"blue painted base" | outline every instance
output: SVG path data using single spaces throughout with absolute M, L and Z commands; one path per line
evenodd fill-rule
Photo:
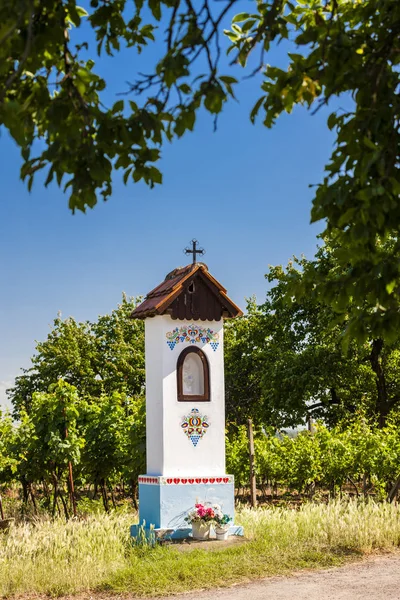
M 175 539 L 188 538 L 191 534 L 191 526 L 185 521 L 185 517 L 197 502 L 220 505 L 224 513 L 229 514 L 234 521 L 234 481 L 232 476 L 226 476 L 192 479 L 194 478 L 171 478 L 148 476 L 140 476 L 139 481 L 139 522 L 143 527 L 147 537 L 153 530 L 155 537 Z M 233 525 L 230 529 L 229 535 L 243 535 L 243 529 Z M 133 525 L 131 529 L 131 535 L 137 538 L 139 531 L 139 525 Z
M 142 531 L 147 539 L 160 540 L 175 540 L 191 538 L 192 536 L 192 528 L 190 527 L 175 530 L 171 529 L 155 529 L 144 526 Z M 244 531 L 242 526 L 238 526 L 232 525 L 229 529 L 228 536 L 244 536 Z M 140 524 L 135 524 L 130 527 L 131 538 L 137 538 L 140 532 Z M 215 539 L 215 532 L 211 529 L 210 539 Z

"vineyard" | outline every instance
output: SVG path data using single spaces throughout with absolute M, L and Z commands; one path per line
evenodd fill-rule
M 381 429 L 372 425 L 362 416 L 330 429 L 321 424 L 314 425 L 311 431 L 302 431 L 294 437 L 284 434 L 276 434 L 272 429 L 269 434 L 259 429 L 255 436 L 256 476 L 261 498 L 268 499 L 267 491 L 274 497 L 285 497 L 296 494 L 302 497 L 312 498 L 317 494 L 332 497 L 345 492 L 355 496 L 373 496 L 379 500 L 387 499 L 391 501 L 396 497 L 400 483 L 400 431 L 398 415 L 393 415 L 385 427 Z M 227 438 L 227 470 L 235 475 L 236 485 L 246 487 L 249 480 L 248 442 L 246 429 L 243 425 L 234 436 Z
M 137 507 L 137 476 L 145 471 L 145 403 L 142 397 L 131 398 L 116 392 L 110 396 L 102 396 L 95 402 L 80 398 L 75 387 L 61 380 L 46 393 L 34 393 L 29 413 L 22 411 L 19 423 L 14 425 L 10 416 L 2 416 L 0 420 L 0 482 L 5 492 L 4 505 L 13 504 L 8 499 L 17 496 L 21 499 L 17 509 L 23 513 L 49 512 L 53 517 L 62 514 L 67 518 L 86 506 L 89 500 L 101 500 L 104 510 L 108 511 L 127 499 Z M 311 498 L 320 493 L 332 496 L 344 492 L 357 496 L 373 496 L 378 500 L 395 498 L 399 487 L 400 439 L 399 415 L 393 414 L 383 429 L 370 425 L 364 415 L 355 417 L 350 421 L 332 428 L 317 423 L 311 431 L 302 431 L 295 437 L 259 428 L 255 433 L 256 476 L 260 500 L 291 496 Z M 248 439 L 245 426 L 231 428 L 227 435 L 227 472 L 235 475 L 237 498 L 245 497 L 249 479 Z

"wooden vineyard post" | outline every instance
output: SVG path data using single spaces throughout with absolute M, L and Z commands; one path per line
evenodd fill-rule
M 73 515 L 75 519 L 77 516 L 77 509 L 75 495 L 73 475 L 72 462 L 68 460 L 68 487 L 69 491 L 70 499 L 72 505 Z M 64 430 L 64 434 L 66 440 L 68 437 L 68 429 L 65 421 Z M 65 418 L 66 416 L 65 409 L 64 407 L 63 413 Z
M 249 417 L 247 424 L 249 445 L 249 450 L 250 472 L 250 484 L 251 502 L 251 506 L 254 508 L 257 504 L 256 484 L 255 461 L 254 445 L 253 430 L 253 426 L 252 421 Z
M 75 494 L 74 485 L 72 466 L 72 465 L 71 461 L 69 461 L 68 466 L 68 471 L 69 471 L 68 475 L 69 487 L 71 502 L 72 504 L 73 514 L 76 519 L 77 515 L 77 511 Z

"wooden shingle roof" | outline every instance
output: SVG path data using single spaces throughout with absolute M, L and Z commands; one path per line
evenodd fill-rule
M 226 289 L 209 273 L 207 265 L 201 262 L 178 268 L 168 274 L 163 282 L 146 295 L 145 299 L 131 314 L 132 318 L 145 318 L 159 315 L 168 314 L 174 319 L 217 320 L 224 318 L 232 318 L 244 314 L 227 296 Z

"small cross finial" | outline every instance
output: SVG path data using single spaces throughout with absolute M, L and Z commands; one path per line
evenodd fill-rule
M 205 250 L 202 248 L 197 248 L 198 241 L 194 238 L 191 242 L 193 248 L 187 247 L 183 250 L 186 255 L 192 254 L 193 256 L 193 263 L 194 265 L 197 261 L 197 254 L 201 255 L 205 255 Z

